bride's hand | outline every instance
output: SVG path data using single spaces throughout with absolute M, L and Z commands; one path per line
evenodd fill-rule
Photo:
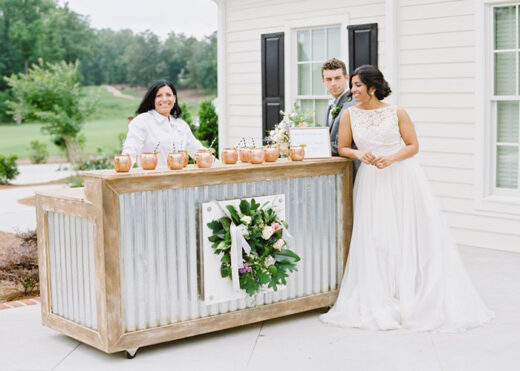
M 391 157 L 393 156 L 380 156 L 375 159 L 372 164 L 378 168 L 378 169 L 382 169 L 387 167 L 392 164 L 395 160 Z
M 376 159 L 376 158 L 371 152 L 359 151 L 359 149 L 356 153 L 357 155 L 357 159 L 366 164 L 370 164 L 369 165 L 373 164 Z

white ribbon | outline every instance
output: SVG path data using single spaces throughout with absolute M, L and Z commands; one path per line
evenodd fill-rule
M 233 291 L 240 291 L 239 273 L 239 269 L 244 267 L 242 251 L 247 252 L 245 253 L 250 255 L 251 249 L 244 235 L 247 231 L 246 225 L 241 224 L 237 226 L 233 223 L 231 215 L 228 209 L 224 207 L 218 202 L 214 201 L 213 203 L 224 212 L 227 217 L 231 219 L 230 227 L 231 243 L 230 253 L 231 263 L 232 277 Z

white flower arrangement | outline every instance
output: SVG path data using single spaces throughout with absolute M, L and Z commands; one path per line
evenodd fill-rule
M 280 111 L 283 116 L 282 121 L 276 125 L 274 129 L 269 132 L 268 142 L 272 143 L 278 147 L 282 156 L 288 156 L 290 147 L 289 138 L 289 128 L 294 127 L 300 127 L 315 126 L 312 123 L 313 112 L 302 112 L 299 107 L 295 105 L 292 112 Z

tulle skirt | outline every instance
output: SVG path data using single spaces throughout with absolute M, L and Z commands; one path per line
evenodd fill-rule
M 353 230 L 348 261 L 337 301 L 331 310 L 319 318 L 324 322 L 337 326 L 379 330 L 403 328 L 419 331 L 435 330 L 449 332 L 456 332 L 480 325 L 494 317 L 493 312 L 489 311 L 478 294 L 465 269 L 446 223 L 423 172 L 415 158 L 410 158 L 393 164 L 382 170 L 370 165 L 362 164 L 358 171 L 354 187 L 354 211 Z

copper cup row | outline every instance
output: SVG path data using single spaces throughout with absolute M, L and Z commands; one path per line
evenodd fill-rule
M 222 151 L 222 161 L 226 164 L 235 164 L 239 158 L 241 162 L 255 164 L 260 164 L 264 162 L 274 162 L 278 160 L 280 156 L 279 148 L 274 146 L 267 146 L 263 148 L 249 147 L 227 148 Z M 305 150 L 303 146 L 295 146 L 290 148 L 290 152 L 289 154 L 292 161 L 302 161 L 305 155 Z
M 236 164 L 238 160 L 245 163 L 258 164 L 265 162 L 274 162 L 278 160 L 280 156 L 279 148 L 272 146 L 268 146 L 264 148 L 241 147 L 237 149 L 233 148 L 225 148 L 222 152 L 222 160 L 224 164 Z M 187 166 L 189 158 L 186 152 L 180 151 L 167 154 L 167 165 L 170 170 L 181 170 Z M 194 157 L 195 162 L 198 168 L 209 168 L 215 163 L 215 157 L 210 149 L 199 149 Z M 157 166 L 157 154 L 149 152 L 138 155 L 142 170 L 154 170 Z M 131 159 L 129 155 L 125 154 L 121 154 L 114 157 L 114 166 L 116 172 L 128 172 L 131 167 Z M 300 161 L 304 159 L 305 155 L 304 147 L 300 146 L 292 146 L 289 153 L 291 161 Z

